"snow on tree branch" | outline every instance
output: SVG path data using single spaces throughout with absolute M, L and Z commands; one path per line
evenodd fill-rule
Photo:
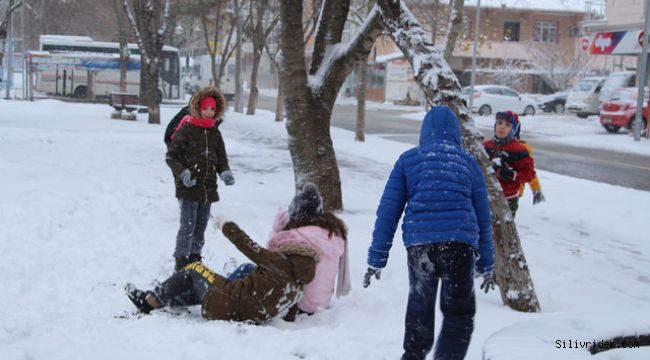
M 132 29 L 136 36 L 136 40 L 140 49 L 141 54 L 145 59 L 148 64 L 150 61 L 149 57 L 145 48 L 143 45 L 143 41 L 136 22 L 129 5 L 128 0 L 123 0 L 123 6 Z
M 157 33 L 161 37 L 163 37 L 167 30 L 167 24 L 169 16 L 169 7 L 170 3 L 169 0 L 165 0 L 163 14 L 162 23 L 160 28 Z
M 339 43 L 331 45 L 326 48 L 322 61 L 315 74 L 309 76 L 309 85 L 314 92 L 318 92 L 322 90 L 323 86 L 331 80 L 333 76 L 339 76 L 340 72 L 338 70 L 345 67 L 350 67 L 357 61 L 368 54 L 373 45 L 376 38 L 383 30 L 379 13 L 379 8 L 375 5 L 369 13 L 356 36 L 346 43 Z
M 418 22 L 408 8 L 400 1 L 378 1 L 385 25 L 392 34 L 395 42 L 410 62 L 418 81 L 423 87 L 431 90 L 430 99 L 435 104 L 447 104 L 449 99 L 454 99 L 452 103 L 455 111 L 462 116 L 468 116 L 468 110 L 465 103 L 459 97 L 460 85 L 450 66 L 445 62 L 441 49 L 433 45 Z

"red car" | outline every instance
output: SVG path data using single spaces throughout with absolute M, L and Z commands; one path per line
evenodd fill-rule
M 618 132 L 620 128 L 624 127 L 629 130 L 633 130 L 636 113 L 637 97 L 638 92 L 637 88 L 622 88 L 613 92 L 609 99 L 604 102 L 600 114 L 600 122 L 607 132 L 614 133 Z M 642 113 L 643 129 L 647 128 L 648 110 L 649 112 L 648 101 L 648 95 L 644 100 L 644 105 Z M 646 88 L 645 93 L 648 94 L 648 88 Z

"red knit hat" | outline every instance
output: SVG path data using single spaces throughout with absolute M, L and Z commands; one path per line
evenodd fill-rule
M 216 99 L 210 96 L 206 96 L 199 101 L 199 109 L 202 110 L 207 109 L 205 108 L 212 107 L 216 112 L 217 110 L 217 104 Z

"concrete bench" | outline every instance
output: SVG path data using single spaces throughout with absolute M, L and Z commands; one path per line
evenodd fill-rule
M 136 115 L 134 111 L 147 113 L 148 109 L 146 106 L 139 105 L 139 98 L 137 94 L 116 92 L 111 92 L 109 95 L 109 105 L 116 110 L 111 115 L 111 119 L 136 120 Z

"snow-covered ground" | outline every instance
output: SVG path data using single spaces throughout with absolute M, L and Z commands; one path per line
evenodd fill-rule
M 149 125 L 142 114 L 136 122 L 109 120 L 111 109 L 107 105 L 76 104 L 47 100 L 32 103 L 0 100 L 0 252 L 4 261 L 0 261 L 0 359 L 262 359 L 397 359 L 401 353 L 403 322 L 408 287 L 405 254 L 398 231 L 387 269 L 367 290 L 360 287 L 376 208 L 392 163 L 409 146 L 369 135 L 365 144 L 353 142 L 353 133 L 335 128 L 331 130 L 341 170 L 345 209 L 342 215 L 350 229 L 349 243 L 354 289 L 350 295 L 334 301 L 330 309 L 290 324 L 277 319 L 266 327 L 203 320 L 195 308 L 189 314 L 155 313 L 137 320 L 118 317 L 135 309 L 122 292 L 126 281 L 146 288 L 170 275 L 178 215 L 171 174 L 164 162 L 163 127 L 180 107 L 162 107 L 163 125 Z M 583 352 L 555 348 L 555 340 L 569 340 L 581 333 L 586 340 L 622 326 L 618 314 L 626 313 L 630 330 L 642 329 L 650 306 L 650 248 L 647 225 L 650 193 L 581 180 L 539 171 L 547 202 L 533 208 L 530 193 L 523 198 L 516 220 L 543 312 L 538 314 L 521 314 L 504 307 L 498 294 L 477 292 L 476 324 L 467 359 L 480 359 L 488 337 L 491 350 L 500 333 L 510 336 L 497 347 L 504 351 L 521 343 L 507 326 L 523 326 L 522 338 L 536 337 L 552 349 L 545 359 L 563 359 Z M 274 122 L 272 113 L 261 111 L 254 117 L 228 112 L 222 130 L 237 183 L 231 187 L 220 186 L 221 201 L 213 206 L 212 215 L 221 214 L 239 223 L 255 239 L 264 242 L 277 207 L 286 206 L 293 195 L 293 177 L 284 124 Z M 246 261 L 226 239 L 210 226 L 206 233 L 205 262 L 218 272 L 229 257 Z M 618 350 L 598 355 L 600 359 L 649 359 L 648 348 Z M 580 321 L 582 314 L 598 314 L 605 319 L 598 322 Z M 442 316 L 438 313 L 436 326 L 439 330 Z M 525 326 L 530 321 L 544 326 Z M 552 125 L 538 131 L 552 131 Z
M 522 138 L 524 139 L 528 136 L 534 136 L 545 141 L 565 144 L 575 146 L 608 150 L 625 153 L 630 153 L 650 156 L 650 141 L 646 138 L 641 138 L 640 142 L 635 141 L 629 132 L 623 129 L 615 134 L 607 133 L 600 123 L 598 116 L 592 116 L 586 119 L 579 118 L 575 115 L 567 114 L 558 115 L 539 112 L 536 116 L 529 117 L 521 116 L 522 128 Z M 494 125 L 494 116 L 479 116 L 475 114 L 473 118 L 477 126 L 481 128 L 492 129 Z M 425 111 L 405 113 L 401 118 L 416 121 L 422 121 Z

